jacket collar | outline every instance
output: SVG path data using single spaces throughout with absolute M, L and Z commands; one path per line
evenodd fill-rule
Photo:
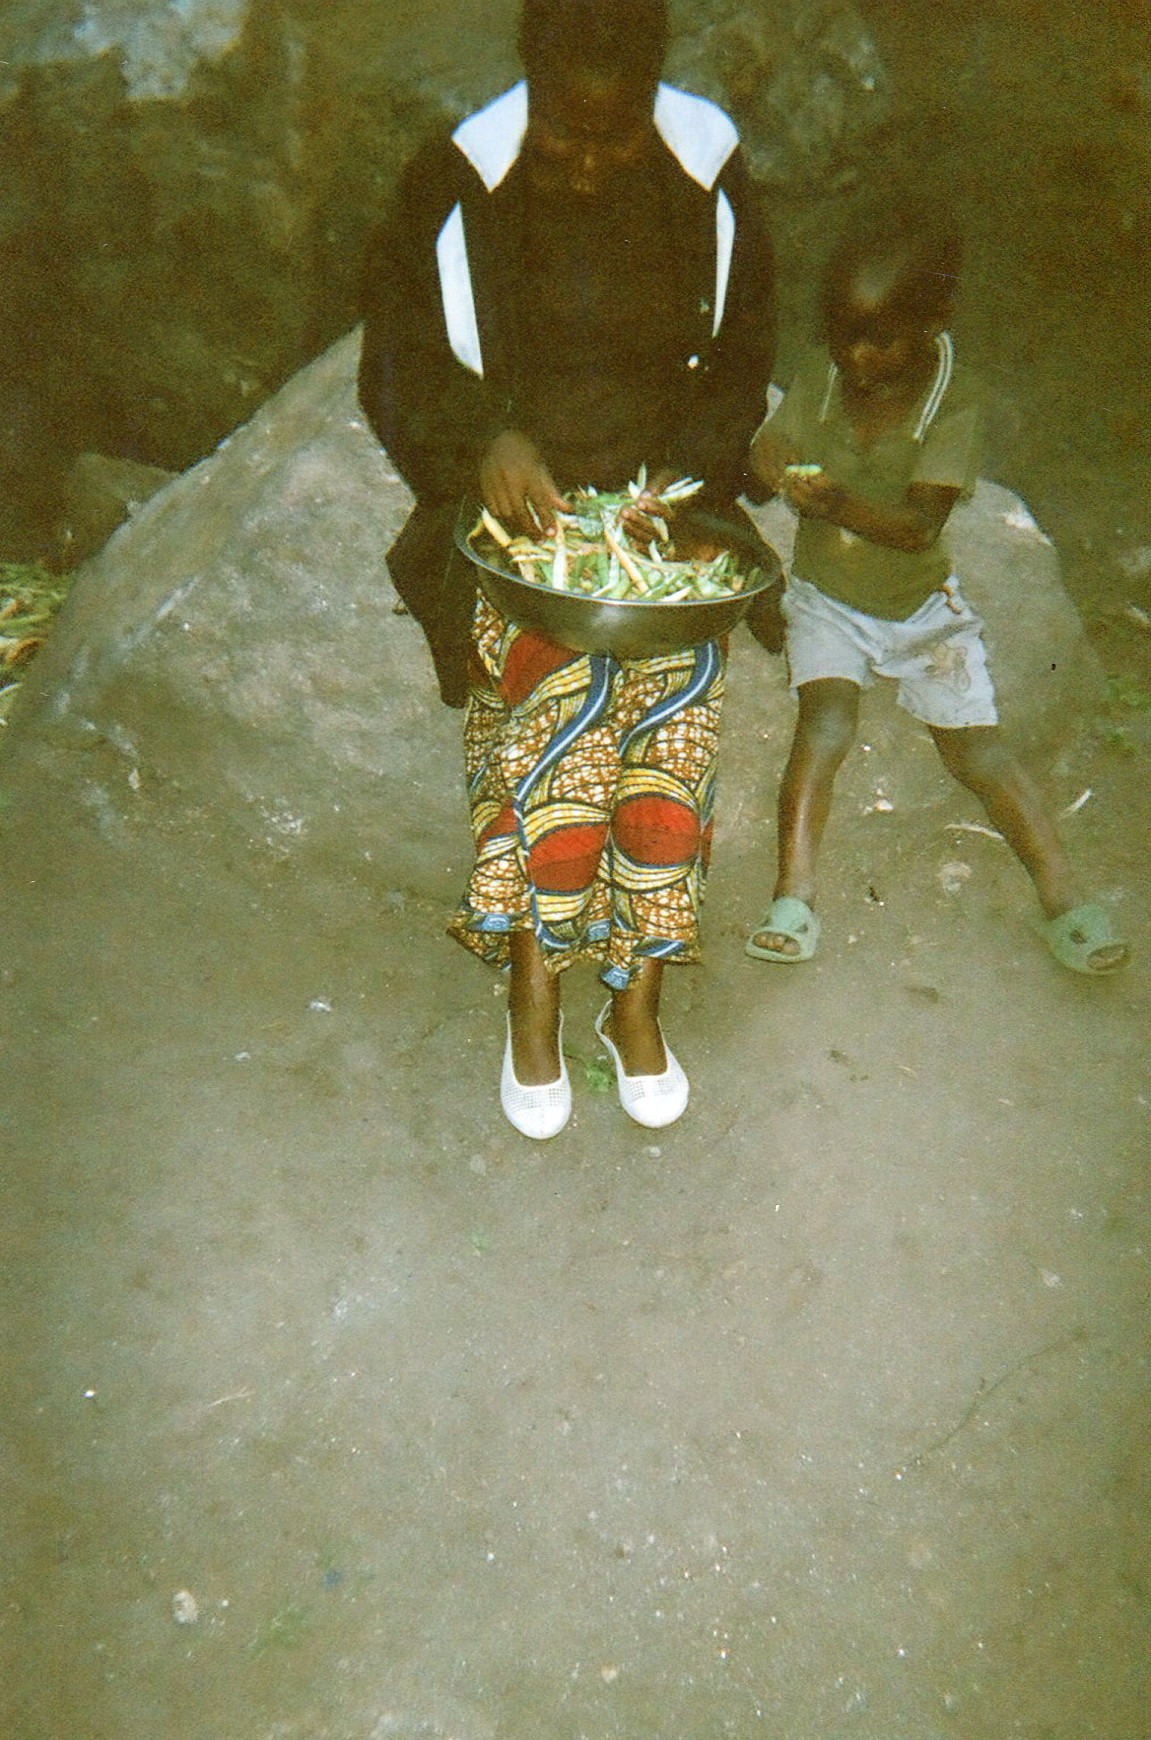
M 688 175 L 706 190 L 711 190 L 738 142 L 737 130 L 725 112 L 709 100 L 662 83 L 657 89 L 653 115 L 657 133 Z M 489 193 L 503 181 L 520 154 L 528 120 L 528 91 L 526 81 L 521 81 L 459 124 L 451 138 L 477 173 Z

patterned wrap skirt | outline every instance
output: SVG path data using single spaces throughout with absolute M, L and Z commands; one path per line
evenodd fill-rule
M 470 951 L 496 966 L 507 964 L 512 931 L 533 930 L 550 971 L 560 972 L 580 956 L 596 961 L 608 986 L 623 990 L 644 958 L 693 963 L 699 959 L 699 916 L 709 855 L 726 647 L 715 641 L 678 653 L 634 660 L 578 653 L 504 619 L 481 594 L 475 611 L 473 668 L 464 734 L 469 801 L 477 858 L 460 906 L 448 929 Z

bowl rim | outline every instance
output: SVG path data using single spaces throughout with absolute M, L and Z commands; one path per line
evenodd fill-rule
M 748 516 L 746 534 L 743 527 L 718 515 L 697 513 L 692 516 L 703 523 L 708 530 L 721 535 L 725 530 L 735 535 L 732 541 L 771 560 L 755 560 L 753 565 L 767 570 L 762 581 L 716 598 L 668 600 L 637 598 L 609 599 L 575 591 L 567 592 L 540 582 L 528 580 L 516 570 L 494 564 L 476 551 L 471 541 L 480 511 L 480 503 L 465 497 L 456 522 L 454 536 L 457 550 L 480 569 L 542 597 L 602 608 L 643 611 L 717 609 L 730 605 L 745 603 L 783 580 L 783 565 L 780 556 L 761 537 L 752 520 Z

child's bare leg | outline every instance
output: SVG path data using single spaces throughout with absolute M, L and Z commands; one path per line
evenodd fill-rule
M 994 826 L 1001 832 L 1031 877 L 1044 915 L 1050 919 L 1074 908 L 1084 897 L 1056 829 L 1028 775 L 1007 746 L 997 726 L 930 729 L 946 767 L 958 781 L 979 798 Z
M 659 1028 L 658 1015 L 664 963 L 650 958 L 644 960 L 635 971 L 627 988 L 613 993 L 611 1011 L 604 1023 L 604 1029 L 617 1047 L 627 1075 L 660 1075 L 668 1068 L 667 1059 Z
M 781 782 L 778 812 L 778 868 L 773 897 L 790 895 L 814 906 L 816 860 L 830 809 L 835 777 L 856 736 L 860 693 L 858 685 L 846 679 L 830 678 L 807 682 L 798 687 L 798 714 L 792 746 Z M 799 953 L 794 938 L 762 930 L 755 932 L 753 942 L 782 954 Z
M 508 1010 L 511 1020 L 512 1052 L 516 1078 L 523 1087 L 552 1083 L 561 1075 L 558 1032 L 560 1004 L 559 977 L 547 971 L 542 950 L 534 932 L 514 931 L 509 940 L 511 966 Z

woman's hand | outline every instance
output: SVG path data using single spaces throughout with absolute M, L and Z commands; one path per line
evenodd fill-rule
M 479 486 L 484 505 L 506 527 L 527 537 L 554 528 L 556 513 L 568 507 L 533 442 L 519 430 L 505 430 L 490 443 L 480 463 Z
M 769 423 L 764 423 L 754 435 L 750 449 L 750 468 L 753 474 L 766 488 L 770 495 L 779 494 L 783 489 L 785 468 L 796 456 L 785 444 L 780 441 Z
M 785 645 L 786 628 L 781 606 L 783 591 L 782 585 L 775 585 L 754 598 L 743 619 L 752 634 L 766 650 L 774 654 L 782 653 Z
M 636 498 L 636 507 L 647 513 L 658 512 L 662 518 L 675 511 L 676 503 L 669 504 L 665 507 L 661 506 L 659 499 L 663 492 L 679 479 L 679 474 L 670 469 L 665 468 L 653 472 L 648 475 L 644 488 Z
M 644 488 L 621 513 L 621 522 L 631 537 L 639 544 L 644 546 L 660 536 L 659 521 L 670 529 L 680 508 L 690 506 L 694 494 L 666 502 L 661 499 L 663 492 L 675 483 L 682 481 L 682 474 L 671 469 L 664 468 L 652 472 L 648 477 Z M 705 554 L 701 541 L 697 536 L 696 541 L 700 548 L 693 547 L 690 553 L 704 558 Z M 719 552 L 717 545 L 709 551 L 711 556 Z

